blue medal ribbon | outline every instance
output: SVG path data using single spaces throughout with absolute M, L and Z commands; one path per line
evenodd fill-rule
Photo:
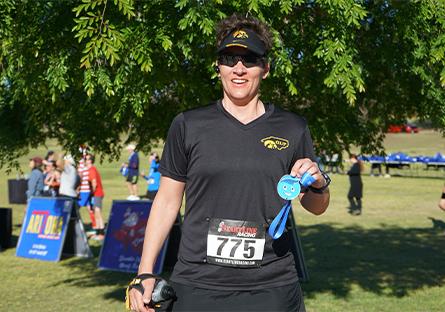
M 316 180 L 307 172 L 302 175 L 301 180 L 296 177 L 290 175 L 286 175 L 282 177 L 278 183 L 277 188 L 278 193 L 280 197 L 286 200 L 286 203 L 272 222 L 268 230 L 268 233 L 274 240 L 279 238 L 283 233 L 285 228 L 289 213 L 292 207 L 291 200 L 295 199 L 300 193 L 301 189 L 301 185 L 306 187 L 312 184 Z
M 279 238 L 283 234 L 288 216 L 291 208 L 292 208 L 291 201 L 289 200 L 282 208 L 279 213 L 274 219 L 271 224 L 268 230 L 268 233 L 274 240 Z

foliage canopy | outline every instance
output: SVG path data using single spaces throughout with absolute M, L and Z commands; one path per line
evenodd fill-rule
M 385 131 L 389 124 L 403 122 L 409 117 L 431 120 L 435 127 L 445 130 L 445 2 L 439 0 L 411 1 L 333 0 L 212 0 L 143 1 L 129 0 L 61 0 L 57 1 L 3 0 L 0 4 L 0 165 L 9 164 L 18 156 L 49 139 L 57 139 L 66 150 L 76 151 L 78 144 L 87 143 L 99 154 L 117 157 L 124 141 L 136 141 L 141 150 L 148 150 L 156 140 L 164 138 L 173 117 L 180 111 L 202 105 L 221 97 L 221 88 L 213 67 L 215 59 L 215 25 L 218 20 L 235 12 L 251 14 L 265 21 L 272 27 L 276 42 L 271 57 L 274 72 L 262 85 L 262 98 L 304 116 L 308 119 L 317 148 L 329 151 L 348 150 L 351 145 L 361 146 L 363 152 L 379 151 Z

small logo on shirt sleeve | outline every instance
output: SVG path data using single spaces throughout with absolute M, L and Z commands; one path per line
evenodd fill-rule
M 261 141 L 264 145 L 266 148 L 271 149 L 281 150 L 285 149 L 289 147 L 289 141 L 286 139 L 276 137 L 272 136 L 271 136 L 261 139 Z

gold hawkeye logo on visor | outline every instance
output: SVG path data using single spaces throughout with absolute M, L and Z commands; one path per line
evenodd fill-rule
M 248 34 L 244 31 L 242 30 L 238 30 L 234 32 L 233 35 L 234 38 L 243 39 L 244 39 L 248 38 Z
M 289 142 L 288 140 L 272 136 L 271 136 L 261 139 L 261 141 L 264 145 L 266 148 L 271 149 L 281 150 L 285 149 L 289 147 Z

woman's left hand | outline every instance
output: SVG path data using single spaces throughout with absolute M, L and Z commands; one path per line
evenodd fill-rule
M 312 175 L 315 180 L 312 184 L 313 187 L 318 188 L 322 188 L 326 183 L 326 182 L 320 171 L 319 167 L 318 167 L 317 163 L 308 158 L 304 158 L 296 161 L 291 170 L 290 176 L 291 175 L 295 177 L 300 178 L 304 175 L 303 174 L 307 172 Z

